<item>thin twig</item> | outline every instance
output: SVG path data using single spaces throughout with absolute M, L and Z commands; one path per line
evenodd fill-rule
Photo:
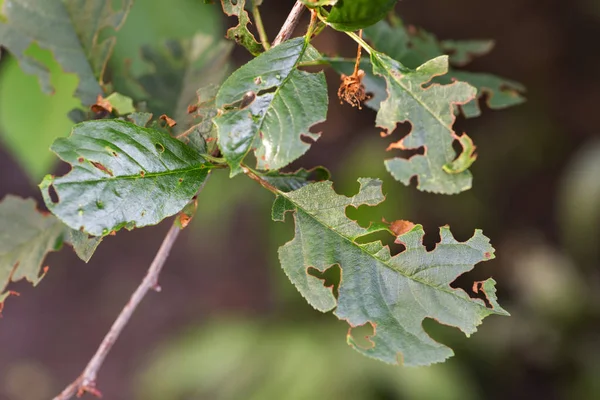
M 353 76 L 357 76 L 358 75 L 359 65 L 360 67 L 361 55 L 362 47 L 359 43 L 357 52 L 356 61 L 354 69 Z M 361 29 L 359 32 L 359 37 L 362 39 L 363 30 Z
M 174 223 L 169 230 L 162 243 L 143 280 L 131 297 L 113 324 L 94 355 L 87 365 L 82 374 L 60 394 L 53 399 L 56 400 L 64 400 L 69 399 L 76 394 L 79 396 L 87 392 L 99 396 L 100 392 L 96 388 L 96 380 L 97 374 L 110 350 L 129 321 L 133 313 L 149 290 L 161 291 L 158 285 L 158 277 L 171 249 L 175 242 L 181 230 L 178 225 Z
M 270 50 L 270 45 L 268 39 L 259 9 L 259 7 L 255 4 L 255 0 L 252 3 L 252 11 L 256 27 L 259 34 L 259 37 L 262 45 L 265 50 Z
M 79 397 L 87 392 L 101 398 L 101 393 L 96 387 L 96 377 L 106 358 L 112 347 L 129 321 L 135 310 L 150 289 L 159 292 L 162 290 L 158 284 L 158 277 L 177 238 L 182 229 L 178 223 L 178 216 L 176 218 L 166 235 L 149 268 L 144 278 L 120 313 L 101 343 L 96 352 L 89 362 L 81 375 L 52 400 L 67 400 L 71 398 L 75 395 Z M 211 174 L 209 174 L 198 190 L 197 195 L 201 192 Z
M 289 14 L 286 20 L 282 26 L 277 36 L 272 44 L 273 47 L 290 38 L 295 28 L 298 24 L 300 20 L 301 16 L 304 11 L 305 7 L 301 1 L 297 0 L 295 4 Z

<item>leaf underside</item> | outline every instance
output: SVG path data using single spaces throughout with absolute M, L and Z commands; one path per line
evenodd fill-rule
M 0 202 L 0 248 L 0 309 L 9 293 L 4 291 L 9 283 L 25 279 L 35 286 L 43 276 L 41 272 L 43 261 L 49 251 L 59 250 L 66 237 L 68 230 L 58 219 L 51 215 L 45 215 L 39 212 L 33 199 L 23 199 L 9 195 Z
M 376 205 L 384 200 L 380 181 L 361 177 L 359 193 L 351 198 L 336 194 L 328 181 L 310 184 L 290 193 L 280 193 L 273 206 L 273 219 L 282 221 L 286 212 L 293 212 L 295 221 L 295 238 L 279 249 L 279 256 L 283 269 L 292 282 L 311 305 L 322 312 L 335 309 L 334 314 L 352 327 L 370 324 L 374 327 L 374 335 L 369 338 L 373 346 L 369 348 L 360 347 L 349 332 L 348 343 L 365 355 L 390 363 L 397 363 L 414 366 L 441 362 L 453 354 L 451 349 L 431 339 L 422 328 L 424 318 L 432 318 L 443 324 L 457 327 L 468 335 L 472 334 L 485 317 L 491 314 L 508 315 L 497 303 L 493 278 L 479 284 L 491 306 L 487 307 L 483 300 L 472 298 L 461 289 L 452 288 L 449 284 L 460 275 L 472 269 L 476 263 L 494 258 L 494 250 L 485 236 L 478 229 L 472 238 L 465 242 L 456 241 L 447 226 L 440 229 L 441 240 L 433 251 L 427 251 L 422 242 L 424 232 L 420 224 L 397 237 L 396 242 L 404 244 L 406 250 L 392 257 L 389 248 L 380 242 L 359 243 L 358 239 L 370 233 L 387 229 L 380 227 L 363 228 L 345 215 L 347 206 Z M 337 264 L 341 271 L 337 299 L 331 287 L 325 287 L 322 280 L 309 273 L 309 267 L 324 271 Z
M 248 24 L 250 23 L 250 19 L 245 7 L 246 0 L 221 0 L 223 10 L 226 15 L 238 17 L 239 23 L 237 26 L 230 28 L 227 32 L 226 37 L 231 40 L 232 40 L 246 48 L 249 52 L 255 56 L 259 55 L 263 50 L 262 45 L 257 41 L 252 33 L 248 29 Z
M 216 97 L 216 105 L 223 113 L 213 120 L 218 129 L 219 145 L 221 151 L 231 168 L 232 176 L 241 172 L 241 163 L 251 149 L 254 148 L 258 168 L 269 170 L 282 168 L 302 155 L 309 149 L 310 145 L 302 140 L 303 135 L 317 141 L 320 135 L 309 131 L 310 126 L 325 120 L 328 104 L 326 83 L 323 72 L 313 73 L 297 70 L 298 62 L 318 59 L 321 55 L 302 38 L 296 38 L 285 42 L 260 55 L 234 72 L 222 85 Z
M 450 174 L 444 171 L 444 166 L 453 162 L 456 157 L 452 144 L 457 137 L 452 128 L 455 119 L 454 106 L 467 103 L 475 97 L 476 90 L 466 83 L 457 82 L 447 85 L 434 85 L 424 87 L 433 77 L 446 74 L 448 66 L 448 56 L 441 56 L 427 62 L 415 70 L 408 69 L 383 53 L 374 52 L 371 56 L 373 72 L 386 80 L 389 96 L 381 104 L 377 114 L 376 123 L 390 134 L 395 130 L 397 123 L 410 122 L 412 127 L 411 132 L 389 148 L 410 149 L 424 149 L 424 154 L 418 154 L 407 159 L 398 157 L 384 161 L 386 167 L 396 180 L 408 185 L 413 176 L 417 177 L 419 190 L 437 193 L 454 194 L 471 188 L 472 176 L 468 170 Z
M 96 236 L 103 236 L 125 227 L 129 229 L 156 224 L 165 218 L 178 212 L 189 202 L 206 177 L 210 166 L 192 149 L 181 142 L 160 131 L 142 127 L 119 120 L 99 120 L 85 122 L 75 126 L 70 137 L 57 139 L 51 148 L 61 159 L 71 164 L 72 171 L 59 178 L 48 175 L 40 185 L 45 203 L 56 216 L 71 228 Z

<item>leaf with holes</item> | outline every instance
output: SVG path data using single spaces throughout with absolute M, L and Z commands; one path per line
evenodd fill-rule
M 5 291 L 7 286 L 10 282 L 15 282 L 26 279 L 35 286 L 45 274 L 41 272 L 43 262 L 48 252 L 60 250 L 69 230 L 58 219 L 51 215 L 42 213 L 36 209 L 36 202 L 32 199 L 23 199 L 9 195 L 0 202 L 0 260 L 0 311 L 3 302 L 10 293 Z
M 322 312 L 335 309 L 334 314 L 354 327 L 370 324 L 374 327 L 374 335 L 369 338 L 372 346 L 368 348 L 360 347 L 349 332 L 348 343 L 363 354 L 390 363 L 397 363 L 413 366 L 442 362 L 453 354 L 451 349 L 431 339 L 422 327 L 424 318 L 432 318 L 443 324 L 457 327 L 468 335 L 472 334 L 485 317 L 492 314 L 507 315 L 497 302 L 493 279 L 476 283 L 476 288 L 484 292 L 490 307 L 483 300 L 470 297 L 465 291 L 449 286 L 457 277 L 474 268 L 474 264 L 494 258 L 494 250 L 485 236 L 479 230 L 466 242 L 456 242 L 447 226 L 440 229 L 441 240 L 433 251 L 427 251 L 422 242 L 424 232 L 420 224 L 396 237 L 396 242 L 405 245 L 404 251 L 392 257 L 389 248 L 377 240 L 365 243 L 364 236 L 377 231 L 390 231 L 381 224 L 364 228 L 346 216 L 346 207 L 375 206 L 384 200 L 379 180 L 360 178 L 360 192 L 351 198 L 335 194 L 330 181 L 310 184 L 290 193 L 280 192 L 273 206 L 274 220 L 283 220 L 286 212 L 293 212 L 295 221 L 295 238 L 279 249 L 279 256 L 283 269 L 292 282 L 311 305 Z M 331 287 L 324 286 L 324 282 L 311 273 L 310 268 L 323 272 L 337 264 L 341 271 L 337 298 Z
M 255 38 L 253 34 L 249 31 L 247 26 L 250 22 L 250 18 L 245 8 L 245 4 L 246 0 L 221 0 L 223 11 L 229 16 L 237 16 L 239 21 L 238 25 L 229 29 L 226 35 L 228 39 L 232 40 L 246 48 L 249 52 L 255 56 L 259 55 L 263 51 L 263 47 Z
M 484 40 L 446 41 L 441 42 L 432 34 L 421 29 L 407 29 L 398 18 L 394 16 L 392 24 L 382 21 L 364 31 L 365 37 L 370 40 L 375 48 L 410 68 L 416 68 L 429 60 L 445 54 L 450 56 L 449 62 L 455 66 L 464 66 L 474 57 L 484 55 L 493 48 L 493 42 Z M 520 104 L 526 101 L 521 94 L 526 90 L 520 83 L 490 74 L 464 71 L 449 68 L 449 72 L 442 76 L 435 77 L 432 82 L 446 84 L 456 81 L 466 82 L 477 89 L 477 98 L 460 107 L 467 118 L 478 117 L 481 113 L 477 99 L 488 96 L 487 106 L 491 109 L 501 109 Z M 381 79 L 377 82 L 375 77 L 366 90 L 377 91 L 386 84 Z M 379 102 L 373 101 L 365 104 L 374 109 L 378 110 Z
M 346 31 L 353 31 L 368 27 L 376 23 L 386 16 L 394 6 L 398 0 L 339 0 L 332 8 L 327 18 L 328 23 L 337 30 Z
M 71 164 L 73 170 L 62 177 L 46 176 L 40 186 L 44 200 L 50 211 L 71 228 L 96 236 L 104 236 L 123 227 L 130 229 L 155 224 L 179 211 L 189 202 L 205 179 L 211 166 L 192 149 L 183 143 L 160 131 L 142 127 L 119 120 L 100 120 L 84 122 L 75 126 L 70 137 L 57 139 L 51 148 L 61 159 Z
M 300 188 L 312 182 L 317 182 L 327 180 L 330 178 L 330 172 L 325 168 L 320 166 L 309 170 L 303 168 L 293 172 L 288 173 L 277 171 L 270 171 L 263 174 L 259 174 L 260 178 L 272 186 L 283 192 L 289 192 Z
M 302 155 L 309 149 L 310 145 L 302 140 L 303 135 L 317 141 L 320 135 L 308 131 L 311 126 L 325 120 L 328 105 L 327 88 L 323 72 L 314 73 L 298 70 L 298 64 L 302 61 L 310 61 L 318 59 L 321 55 L 303 38 L 296 38 L 285 42 L 260 55 L 234 72 L 222 85 L 216 97 L 216 106 L 223 112 L 214 121 L 218 129 L 219 146 L 231 169 L 231 176 L 241 172 L 240 164 L 253 147 L 257 160 L 257 168 L 270 170 L 282 168 Z
M 448 56 L 442 56 L 434 59 L 413 70 L 407 68 L 384 54 L 373 51 L 371 55 L 373 72 L 386 80 L 389 94 L 388 98 L 382 102 L 376 118 L 376 124 L 386 130 L 388 135 L 392 133 L 396 127 L 397 123 L 410 122 L 412 126 L 412 131 L 398 142 L 390 145 L 388 149 L 424 149 L 424 154 L 414 155 L 408 159 L 396 158 L 385 161 L 386 167 L 396 180 L 408 185 L 411 178 L 417 176 L 419 189 L 424 191 L 448 194 L 458 193 L 471 187 L 472 176 L 468 170 L 450 174 L 443 170 L 444 165 L 451 164 L 456 157 L 452 144 L 457 136 L 452 127 L 455 119 L 453 106 L 467 103 L 475 97 L 476 90 L 466 83 L 458 82 L 448 85 L 435 85 L 425 88 L 433 77 L 445 74 L 448 68 Z
M 57 1 L 19 0 L 5 0 L 0 11 L 0 46 L 6 47 L 18 60 L 21 67 L 26 73 L 36 75 L 44 92 L 51 93 L 50 75 L 47 67 L 27 54 L 28 48 L 34 43 L 52 52 L 56 60 L 65 71 L 77 74 L 80 81 L 75 93 L 85 105 L 91 105 L 102 91 L 98 82 L 101 78 L 107 61 L 114 45 L 114 37 L 109 37 L 98 43 L 98 36 L 104 28 L 118 29 L 122 25 L 133 0 L 123 0 L 120 11 L 115 12 L 112 8 L 112 2 L 93 2 L 78 0 Z

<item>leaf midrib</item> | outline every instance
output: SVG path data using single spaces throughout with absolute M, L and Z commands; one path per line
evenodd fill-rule
M 495 310 L 488 307 L 477 302 L 467 294 L 467 299 L 457 295 L 455 290 L 449 290 L 444 287 L 434 286 L 427 282 L 415 278 L 411 275 L 406 274 L 405 272 L 392 267 L 383 260 L 377 257 L 355 242 L 350 238 L 340 233 L 332 227 L 321 221 L 314 215 L 306 210 L 293 200 L 285 195 L 287 194 L 279 191 L 279 195 L 284 196 L 289 201 L 298 209 L 310 216 L 310 217 L 321 225 L 327 228 L 354 246 L 359 248 L 361 251 L 382 264 L 386 267 L 412 281 L 420 283 L 433 289 L 447 293 L 470 304 L 474 304 L 486 310 L 491 313 L 496 313 Z M 343 266 L 339 267 L 343 270 Z
M 139 174 L 133 175 L 119 175 L 111 177 L 107 177 L 103 179 L 87 180 L 74 181 L 64 182 L 59 181 L 65 177 L 59 178 L 55 180 L 55 184 L 64 185 L 73 184 L 94 183 L 111 181 L 130 180 L 153 178 L 163 176 L 186 173 L 195 171 L 199 171 L 205 169 L 209 169 L 213 166 L 209 164 L 201 164 L 193 168 L 185 169 L 168 170 L 170 171 L 147 173 L 144 170 L 144 177 Z M 89 172 L 88 168 L 84 170 Z

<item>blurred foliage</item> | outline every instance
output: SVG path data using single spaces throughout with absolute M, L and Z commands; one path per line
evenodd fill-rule
M 246 399 L 267 400 L 284 398 L 288 400 L 323 399 L 376 400 L 380 399 L 449 400 L 466 400 L 478 398 L 475 386 L 459 363 L 455 361 L 446 364 L 417 369 L 405 368 L 392 368 L 382 363 L 362 357 L 352 351 L 339 339 L 344 323 L 333 325 L 315 322 L 305 323 L 288 320 L 271 321 L 241 318 L 237 317 L 212 321 L 171 339 L 152 353 L 145 362 L 137 384 L 136 399 L 153 400 L 199 400 L 203 399 L 220 400 Z

